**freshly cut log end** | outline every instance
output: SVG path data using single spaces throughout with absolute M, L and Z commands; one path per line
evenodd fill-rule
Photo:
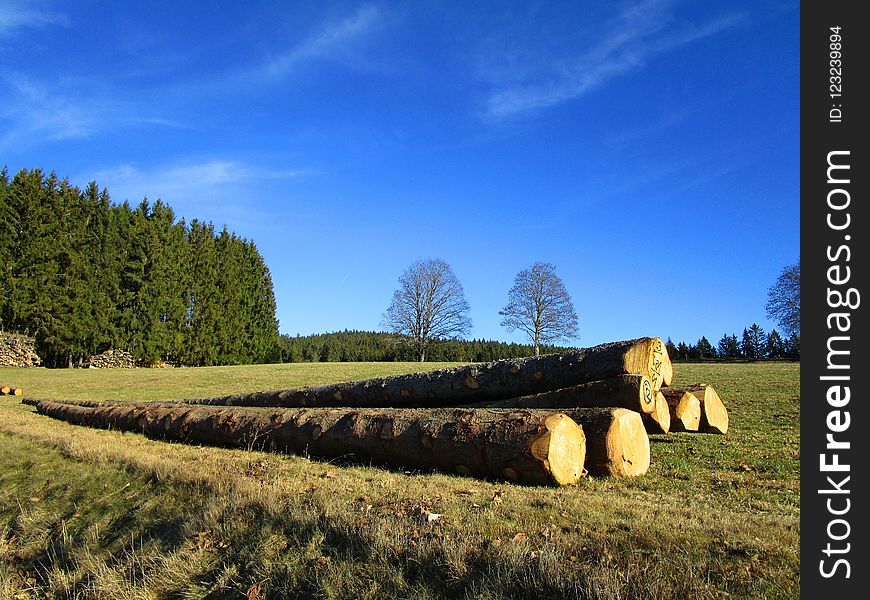
M 641 374 L 648 375 L 653 385 L 653 390 L 658 391 L 664 383 L 664 373 L 665 365 L 664 358 L 667 354 L 664 342 L 657 337 L 639 339 L 624 355 L 624 372 L 631 374 Z
M 11 390 L 11 386 L 0 386 L 0 395 L 6 395 L 10 394 Z
M 729 416 L 725 406 L 718 394 L 711 385 L 701 384 L 698 386 L 701 390 L 693 392 L 701 400 L 701 415 L 699 427 L 699 431 L 709 433 L 726 434 L 729 427 Z
M 668 405 L 671 419 L 670 421 L 671 431 L 678 431 L 695 432 L 699 430 L 701 415 L 701 402 L 695 394 L 689 391 L 678 389 L 663 389 L 661 392 L 664 396 Z
M 23 395 L 23 389 L 19 388 L 12 388 L 10 393 L 14 396 L 19 396 Z
M 545 470 L 549 471 L 555 482 L 560 485 L 574 485 L 581 477 L 584 469 L 586 449 L 586 438 L 583 430 L 579 425 L 566 415 L 557 413 L 546 418 L 544 422 L 545 431 L 539 436 L 531 441 L 529 448 L 531 455 L 543 463 Z
M 638 476 L 647 473 L 650 463 L 650 442 L 639 412 L 621 408 L 582 408 L 569 411 L 566 413 L 582 427 L 586 438 L 586 468 L 590 474 L 620 478 Z
M 645 414 L 643 421 L 648 433 L 669 433 L 671 426 L 671 416 L 667 401 L 661 391 L 656 392 L 654 411 L 649 414 Z

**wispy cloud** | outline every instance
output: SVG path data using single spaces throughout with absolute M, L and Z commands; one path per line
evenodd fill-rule
M 127 101 L 111 97 L 111 93 L 93 94 L 94 88 L 89 88 L 91 93 L 84 99 L 78 89 L 65 90 L 61 85 L 49 86 L 22 74 L 11 73 L 0 77 L 0 82 L 6 83 L 6 94 L 0 93 L 0 118 L 8 123 L 8 128 L 0 130 L 0 149 L 30 147 L 49 141 L 85 139 L 106 131 L 129 126 L 154 126 L 184 128 L 182 123 L 149 114 L 149 109 L 141 108 Z
M 614 78 L 640 69 L 653 57 L 716 34 L 741 22 L 743 18 L 739 15 L 727 15 L 697 26 L 678 28 L 669 13 L 670 2 L 663 0 L 653 0 L 637 4 L 621 12 L 613 21 L 598 29 L 608 33 L 589 46 L 567 56 L 550 58 L 546 61 L 540 61 L 532 68 L 522 65 L 522 75 L 501 86 L 496 82 L 486 101 L 484 117 L 495 120 L 541 110 L 580 97 L 595 90 Z M 505 80 L 505 74 L 501 73 L 498 78 Z
M 44 4 L 35 2 L 21 2 L 14 0 L 4 0 L 0 5 L 0 40 L 18 30 L 56 25 L 65 26 L 69 24 L 66 16 L 58 11 Z
M 114 202 L 128 201 L 135 206 L 145 197 L 154 200 L 160 198 L 171 205 L 179 217 L 212 221 L 216 223 L 230 223 L 240 230 L 262 228 L 263 224 L 286 220 L 287 215 L 280 214 L 287 195 L 278 202 L 272 195 L 275 184 L 283 186 L 290 181 L 317 174 L 318 170 L 306 168 L 270 168 L 251 166 L 241 161 L 216 159 L 197 162 L 183 162 L 148 168 L 126 164 L 82 174 L 72 180 L 81 186 L 90 181 L 96 181 L 101 188 L 107 188 Z
M 379 27 L 382 21 L 382 14 L 375 5 L 367 5 L 360 8 L 353 14 L 331 22 L 327 22 L 295 46 L 271 58 L 256 70 L 259 75 L 271 79 L 282 79 L 308 61 L 320 59 L 349 59 L 355 44 Z
M 314 169 L 269 169 L 249 166 L 238 161 L 228 160 L 212 160 L 204 162 L 171 165 L 143 171 L 133 165 L 125 164 L 96 172 L 86 178 L 96 181 L 101 187 L 106 186 L 116 196 L 115 190 L 123 193 L 123 197 L 132 201 L 146 197 L 168 197 L 194 191 L 198 194 L 207 193 L 217 187 L 254 181 L 292 179 L 316 173 Z

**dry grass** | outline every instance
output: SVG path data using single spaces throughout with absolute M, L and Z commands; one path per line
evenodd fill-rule
M 677 365 L 678 382 L 706 381 L 716 386 L 732 413 L 729 436 L 678 434 L 653 437 L 653 463 L 649 475 L 629 482 L 590 478 L 573 488 L 524 487 L 439 474 L 408 474 L 369 467 L 321 463 L 300 457 L 163 443 L 132 434 L 81 428 L 41 417 L 11 398 L 0 399 L 0 595 L 12 598 L 444 598 L 790 598 L 799 596 L 799 366 L 794 364 Z M 402 371 L 401 365 L 277 365 L 269 367 L 190 369 L 144 372 L 166 396 L 132 388 L 140 372 L 95 372 L 100 382 L 73 371 L 15 371 L 35 379 L 13 382 L 47 397 L 110 398 L 126 385 L 130 397 L 191 397 L 275 387 L 277 381 L 316 383 Z M 420 511 L 444 514 L 435 522 L 421 522 Z M 64 385 L 64 375 L 76 379 L 77 390 Z M 312 366 L 328 369 L 312 376 Z

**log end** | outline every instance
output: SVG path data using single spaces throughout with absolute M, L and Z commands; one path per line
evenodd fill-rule
M 695 432 L 699 430 L 701 418 L 701 403 L 697 396 L 691 392 L 687 391 L 682 394 L 677 402 L 673 404 L 669 401 L 669 405 L 671 412 L 671 431 L 680 431 Z
M 639 338 L 624 354 L 624 372 L 632 374 L 643 374 L 649 377 L 655 391 L 661 389 L 663 382 L 663 372 L 664 366 L 663 357 L 666 353 L 664 342 L 658 337 Z
M 649 377 L 642 375 L 641 377 L 639 389 L 640 397 L 640 403 L 641 411 L 645 413 L 650 413 L 654 412 L 656 403 L 655 400 L 656 392 L 653 387 L 653 383 Z
M 705 432 L 723 434 L 727 433 L 729 425 L 729 416 L 725 406 L 718 394 L 711 385 L 704 386 L 700 424 L 699 430 Z
M 582 428 L 565 414 L 558 413 L 550 416 L 544 421 L 544 431 L 530 442 L 530 454 L 543 464 L 546 470 L 557 485 L 575 485 L 582 476 L 584 467 L 586 451 L 586 439 Z
M 613 423 L 606 435 L 606 445 L 609 461 L 607 468 L 610 475 L 618 478 L 638 476 L 646 473 L 650 464 L 650 442 L 640 414 L 634 411 L 618 408 L 613 411 Z
M 660 391 L 655 393 L 655 403 L 653 411 L 651 413 L 643 415 L 643 422 L 648 433 L 658 434 L 661 433 L 669 433 L 671 426 L 671 410 L 664 394 Z

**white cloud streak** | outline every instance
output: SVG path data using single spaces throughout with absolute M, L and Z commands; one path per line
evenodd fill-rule
M 349 51 L 355 43 L 379 27 L 381 20 L 381 13 L 374 5 L 362 6 L 356 13 L 337 22 L 327 23 L 296 46 L 270 59 L 267 63 L 257 70 L 258 74 L 268 79 L 281 79 L 291 74 L 306 62 L 319 59 L 328 59 L 349 58 Z
M 537 69 L 523 65 L 524 74 L 519 81 L 500 86 L 496 85 L 487 98 L 484 115 L 488 120 L 497 120 L 542 110 L 583 96 L 599 88 L 612 79 L 642 68 L 653 57 L 705 38 L 736 25 L 743 20 L 739 15 L 724 16 L 697 27 L 675 31 L 671 17 L 667 14 L 668 2 L 654 0 L 636 5 L 620 14 L 613 22 L 601 27 L 601 31 L 612 32 L 592 45 L 566 58 L 555 57 L 547 61 L 541 61 Z
M 109 94 L 99 95 L 83 99 L 77 97 L 77 90 L 63 90 L 60 85 L 51 90 L 45 85 L 21 74 L 11 74 L 6 77 L 0 76 L 0 82 L 6 82 L 6 94 L 0 93 L 0 118 L 10 123 L 7 129 L 0 129 L 0 149 L 31 147 L 47 142 L 81 139 L 86 139 L 105 131 L 132 126 L 152 126 L 184 128 L 183 124 L 171 120 L 149 115 L 147 110 L 125 101 L 111 98 Z
M 68 18 L 61 13 L 49 7 L 32 2 L 18 2 L 14 0 L 4 0 L 0 5 L 0 39 L 12 35 L 18 30 L 43 27 L 55 25 L 62 26 L 68 26 Z
M 212 160 L 198 163 L 189 163 L 167 166 L 148 171 L 143 171 L 131 165 L 127 164 L 100 171 L 88 176 L 88 180 L 95 180 L 102 187 L 108 187 L 113 196 L 119 195 L 131 201 L 147 196 L 152 198 L 178 196 L 194 192 L 198 194 L 208 194 L 221 186 L 246 183 L 253 181 L 293 179 L 316 173 L 313 169 L 294 169 L 280 170 L 251 167 L 237 161 L 229 160 Z

